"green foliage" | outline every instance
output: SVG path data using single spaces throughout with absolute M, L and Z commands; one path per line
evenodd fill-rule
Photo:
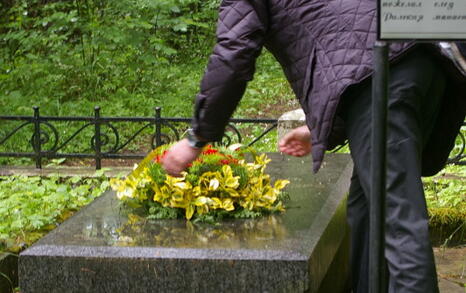
M 163 184 L 166 179 L 167 172 L 164 170 L 161 164 L 149 164 L 148 169 L 148 173 L 151 178 L 155 183 L 159 185 L 163 185 Z
M 15 0 L 0 8 L 3 16 L 0 21 L 0 115 L 32 115 L 31 105 L 41 106 L 41 115 L 76 116 L 93 116 L 93 108 L 97 105 L 101 106 L 103 116 L 153 116 L 155 105 L 163 108 L 163 116 L 175 116 L 188 117 L 192 115 L 193 99 L 198 90 L 199 82 L 215 39 L 214 29 L 216 23 L 218 0 L 166 0 L 162 1 L 142 0 L 111 1 L 107 0 L 46 1 L 40 0 Z M 278 117 L 294 97 L 278 64 L 268 52 L 258 59 L 258 71 L 250 85 L 235 117 Z M 17 150 L 31 153 L 31 147 L 24 143 L 30 139 L 31 129 L 23 129 L 3 145 L 1 151 Z M 87 132 L 77 137 L 64 152 L 89 151 L 91 134 Z M 271 132 L 255 147 L 262 152 L 276 150 L 276 132 Z M 63 123 L 58 129 L 61 137 L 68 137 L 83 124 Z M 265 128 L 243 126 L 246 131 L 246 141 L 250 141 Z M 1 164 L 32 164 L 29 159 L 2 159 Z M 0 130 L 0 138 L 8 131 L 18 124 L 7 122 Z M 141 126 L 132 124 L 122 127 L 128 134 Z M 141 143 L 147 144 L 147 137 L 141 136 Z M 141 150 L 136 146 L 131 146 L 132 150 Z
M 221 170 L 222 166 L 218 164 L 210 162 L 206 162 L 202 164 L 197 164 L 189 168 L 189 173 L 187 177 L 186 176 L 187 181 L 193 185 L 197 184 L 200 176 L 204 173 L 207 172 L 218 172 Z
M 0 251 L 18 252 L 30 245 L 49 231 L 55 228 L 57 224 L 62 222 L 83 206 L 89 203 L 107 189 L 110 184 L 100 173 L 100 177 L 92 178 L 84 178 L 76 176 L 69 178 L 64 178 L 54 175 L 47 177 L 34 177 L 18 176 L 0 177 Z
M 223 166 L 216 163 L 205 163 L 201 165 L 196 165 L 189 168 L 189 173 L 186 180 L 192 184 L 197 184 L 198 180 L 199 180 L 199 176 L 206 172 L 220 172 Z M 231 165 L 232 170 L 234 176 L 239 176 L 239 188 L 243 188 L 248 181 L 249 176 L 245 167 L 238 165 Z
M 264 50 L 261 55 L 257 60 L 256 73 L 254 76 L 254 80 L 249 83 L 244 96 L 240 103 L 236 113 L 238 117 L 246 117 L 250 118 L 263 117 L 265 113 L 269 117 L 275 117 L 277 118 L 289 109 L 298 109 L 299 105 L 291 88 L 285 76 L 279 63 L 274 58 L 270 52 Z
M 466 212 L 466 184 L 464 184 L 466 176 L 466 168 L 463 166 L 448 165 L 441 173 L 434 177 L 426 178 L 424 180 L 424 185 L 428 207 L 431 208 L 453 208 L 464 211 Z
M 214 210 L 202 215 L 197 215 L 193 222 L 194 223 L 202 223 L 214 225 L 219 224 L 222 220 L 227 219 L 254 219 L 262 217 L 262 216 L 270 214 L 270 211 L 253 211 L 246 209 L 239 209 L 232 212 L 227 212 L 223 210 Z
M 180 218 L 184 215 L 182 209 L 166 207 L 163 207 L 160 203 L 152 201 L 151 201 L 149 202 L 148 203 L 148 210 L 149 216 L 147 216 L 147 219 L 153 220 L 164 219 L 173 219 Z
M 221 210 L 213 210 L 201 215 L 197 215 L 193 222 L 196 223 L 217 224 L 225 219 L 256 219 L 272 213 L 266 210 L 254 210 L 254 211 L 246 209 L 239 209 L 232 212 L 228 212 Z
M 245 209 L 241 210 L 239 210 L 233 214 L 233 217 L 238 219 L 241 218 L 248 219 L 252 219 L 257 218 L 263 216 L 264 213 L 268 213 L 265 211 L 253 211 Z
M 464 236 L 466 233 L 466 185 L 464 184 L 466 176 L 466 166 L 460 166 L 448 165 L 441 173 L 434 177 L 427 178 L 423 179 L 429 215 L 429 224 L 432 229 L 443 244 L 447 246 L 451 240 L 454 243 L 464 243 Z
M 217 1 L 169 0 L 162 1 L 136 0 L 109 1 L 101 0 L 86 0 L 47 2 L 36 0 L 17 0 L 0 23 L 0 70 L 1 92 L 10 101 L 20 97 L 43 101 L 45 105 L 54 106 L 55 110 L 53 114 L 60 114 L 59 104 L 78 99 L 84 99 L 94 103 L 105 100 L 109 96 L 147 98 L 152 97 L 159 88 L 158 81 L 153 78 L 156 72 L 173 62 L 178 62 L 185 52 L 190 52 L 191 56 L 205 56 L 206 46 L 212 46 L 216 11 L 214 7 Z M 59 105 L 53 105 L 55 100 Z
M 247 183 L 248 183 L 249 179 L 249 174 L 247 170 L 244 166 L 238 165 L 231 165 L 231 166 L 234 176 L 239 176 L 239 188 L 244 188 Z
M 93 116 L 92 109 L 97 105 L 102 107 L 102 116 L 154 116 L 154 106 L 162 106 L 164 116 L 190 116 L 193 98 L 196 92 L 208 52 L 213 43 L 217 1 L 169 0 L 160 1 L 138 0 L 111 1 L 105 0 L 46 1 L 37 0 L 17 0 L 2 8 L 0 22 L 0 115 L 32 115 L 31 105 L 41 106 L 41 115 L 76 116 Z M 31 153 L 31 147 L 27 145 L 32 127 L 24 129 L 9 140 L 1 151 L 14 150 Z M 71 149 L 62 149 L 66 152 L 89 151 L 92 134 L 88 130 L 70 144 Z M 58 129 L 61 136 L 66 138 L 83 125 L 64 123 Z M 12 122 L 1 125 L 0 138 L 19 125 Z M 31 164 L 30 160 L 0 159 L 0 163 Z M 134 125 L 124 126 L 129 133 L 142 126 Z

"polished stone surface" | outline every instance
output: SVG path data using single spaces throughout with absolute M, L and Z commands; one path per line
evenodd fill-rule
M 316 292 L 341 243 L 346 231 L 344 198 L 348 188 L 352 165 L 348 155 L 329 155 L 321 171 L 312 176 L 310 158 L 291 158 L 274 153 L 269 155 L 272 160 L 267 171 L 275 178 L 287 178 L 292 182 L 287 188 L 291 198 L 286 212 L 254 220 L 227 220 L 218 225 L 195 224 L 181 220 L 147 221 L 128 215 L 129 211 L 118 203 L 113 192 L 108 192 L 21 254 L 20 261 L 20 285 L 22 293 L 33 292 L 302 292 Z

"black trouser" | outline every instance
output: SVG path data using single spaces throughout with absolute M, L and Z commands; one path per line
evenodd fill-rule
M 436 117 L 439 102 L 444 92 L 446 80 L 445 74 L 432 58 L 421 49 L 416 49 L 390 68 L 388 129 L 386 230 L 385 235 L 386 244 L 385 253 L 389 275 L 389 292 L 438 292 L 437 280 L 434 260 L 428 232 L 428 217 L 421 179 L 421 157 L 422 149 L 431 131 L 433 122 Z M 354 292 L 368 292 L 368 259 L 369 209 L 368 198 L 370 190 L 371 88 L 370 81 L 350 90 L 344 97 L 347 104 L 343 113 L 352 157 L 354 162 L 354 168 L 348 201 L 348 221 L 351 228 L 351 256 L 352 286 Z

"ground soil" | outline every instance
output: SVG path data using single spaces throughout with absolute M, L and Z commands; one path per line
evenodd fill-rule
M 466 293 L 466 245 L 461 246 L 449 248 L 441 247 L 435 247 L 434 251 L 436 262 L 439 285 L 440 293 Z

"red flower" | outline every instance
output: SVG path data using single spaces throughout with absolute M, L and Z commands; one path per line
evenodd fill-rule
M 152 160 L 156 163 L 161 163 L 161 160 L 167 155 L 168 151 L 169 150 L 165 150 L 161 155 L 158 155 Z
M 209 155 L 213 154 L 218 153 L 218 150 L 214 149 L 210 149 L 210 148 L 205 150 L 201 153 L 205 155 Z

